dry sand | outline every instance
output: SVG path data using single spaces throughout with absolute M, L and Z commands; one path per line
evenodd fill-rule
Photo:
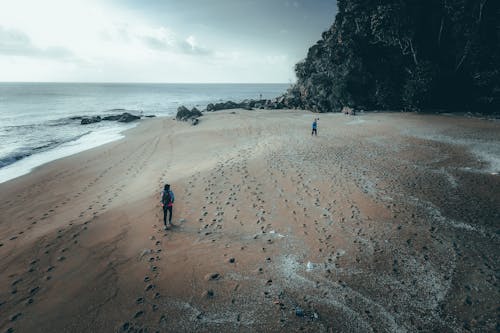
M 352 117 L 336 114 L 320 114 L 318 137 L 309 135 L 313 114 L 302 111 L 233 111 L 206 114 L 197 127 L 167 119 L 152 119 L 127 132 L 125 139 L 44 165 L 28 175 L 0 185 L 0 332 L 199 332 L 302 331 L 313 332 L 498 331 L 500 184 L 500 127 L 498 122 L 457 117 L 393 113 L 375 113 Z M 169 181 L 175 193 L 174 228 L 164 233 L 158 195 L 164 183 Z

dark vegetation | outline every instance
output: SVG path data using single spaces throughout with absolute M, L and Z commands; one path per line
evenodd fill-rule
M 361 109 L 386 109 L 471 111 L 485 113 L 500 113 L 500 0 L 338 0 L 338 13 L 331 28 L 323 33 L 321 39 L 309 49 L 307 57 L 296 65 L 297 83 L 283 96 L 286 107 L 299 107 L 321 112 L 339 111 L 345 106 Z

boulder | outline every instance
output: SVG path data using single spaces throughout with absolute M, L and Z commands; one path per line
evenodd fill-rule
M 202 112 L 200 111 L 195 107 L 190 110 L 184 106 L 180 106 L 177 110 L 176 118 L 177 120 L 186 121 L 193 119 L 195 119 L 201 116 L 202 116 Z M 197 121 L 196 124 L 198 123 Z
M 115 121 L 119 120 L 122 115 L 113 115 L 109 116 L 106 116 L 102 118 L 102 120 L 109 121 Z
M 123 113 L 118 120 L 118 122 L 122 122 L 126 123 L 134 121 L 140 119 L 140 116 L 136 116 L 129 113 Z
M 209 103 L 206 108 L 206 111 L 210 112 L 215 111 L 215 107 L 213 103 Z
M 85 125 L 99 122 L 101 121 L 101 117 L 99 116 L 94 116 L 96 117 L 92 117 L 88 118 L 89 117 L 83 118 L 81 120 L 81 125 Z

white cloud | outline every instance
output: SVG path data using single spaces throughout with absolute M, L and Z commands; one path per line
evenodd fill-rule
M 285 56 L 268 55 L 265 51 L 256 51 L 254 46 L 245 45 L 244 41 L 223 40 L 214 35 L 204 35 L 198 31 L 183 31 L 182 27 L 169 27 L 167 21 L 153 23 L 147 19 L 122 7 L 111 6 L 102 1 L 94 0 L 2 0 L 2 6 L 0 12 L 0 69 L 2 80 L 11 81 L 94 81 L 203 82 L 277 82 L 276 73 L 288 73 L 294 64 Z M 216 48 L 205 45 L 207 37 Z
M 0 54 L 12 56 L 34 57 L 39 58 L 48 58 L 69 60 L 70 59 L 75 60 L 71 51 L 63 47 L 57 46 L 51 46 L 44 48 L 38 47 L 34 45 L 29 37 L 24 33 L 20 31 L 11 29 L 7 29 L 1 26 L 0 27 Z

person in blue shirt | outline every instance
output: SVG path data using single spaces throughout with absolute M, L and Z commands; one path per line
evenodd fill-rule
M 317 136 L 317 122 L 318 118 L 315 118 L 312 124 L 312 134 L 310 135 L 314 135 Z
M 161 193 L 161 205 L 163 206 L 164 218 L 164 227 L 166 231 L 170 225 L 171 227 L 172 223 L 172 217 L 173 205 L 175 198 L 173 191 L 170 188 L 170 184 L 165 184 L 164 189 Z M 167 226 L 167 215 L 169 212 L 169 221 Z

